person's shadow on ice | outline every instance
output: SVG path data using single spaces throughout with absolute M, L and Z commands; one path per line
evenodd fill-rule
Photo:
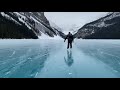
M 71 51 L 67 50 L 67 60 L 64 56 L 65 63 L 70 67 L 73 63 L 74 59 L 73 61 L 72 52 L 73 51 L 69 50 Z

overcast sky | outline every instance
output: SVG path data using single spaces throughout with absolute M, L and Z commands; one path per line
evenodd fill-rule
M 106 15 L 108 12 L 45 12 L 45 16 L 46 16 L 48 20 L 50 20 L 60 27 L 62 28 L 63 27 L 69 26 L 75 24 L 80 26 L 84 26 L 83 25 L 97 19 L 101 17 Z

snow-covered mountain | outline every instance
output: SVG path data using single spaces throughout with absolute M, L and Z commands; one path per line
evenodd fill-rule
M 30 32 L 35 36 L 33 37 L 30 35 L 32 34 L 29 34 L 31 37 L 28 37 L 28 38 L 39 38 L 37 37 L 42 38 L 42 36 L 47 37 L 53 37 L 53 38 L 57 36 L 61 36 L 57 33 L 60 33 L 56 30 L 58 29 L 53 29 L 50 24 L 46 17 L 45 18 L 44 12 L 0 12 L 1 20 L 0 18 L 1 22 L 2 25 L 1 26 L 2 28 L 5 24 L 7 26 L 5 27 L 10 27 L 11 22 L 13 26 L 13 28 L 16 27 L 16 29 L 13 29 L 15 30 L 13 31 L 17 33 L 18 31 L 19 35 L 19 38 L 27 38 L 24 33 L 24 31 L 26 31 L 26 33 Z M 11 33 L 7 34 L 10 36 L 8 37 L 7 37 L 3 35 L 2 35 L 3 37 L 1 38 L 18 38 L 18 37 L 13 37 L 12 35 L 13 35 L 12 33 L 11 35 L 12 31 L 11 32 L 8 30 L 10 29 L 6 29 L 6 31 L 8 31 Z M 1 29 L 1 34 L 4 33 L 6 33 L 8 32 L 5 32 L 5 30 L 3 27 L 4 31 L 4 32 Z M 22 28 L 23 30 L 23 32 L 21 29 L 21 31 L 17 28 Z M 24 25 L 24 28 L 28 29 L 28 30 L 24 30 L 23 28 Z M 10 23 L 5 22 L 5 21 L 9 21 Z M 15 33 L 14 32 L 14 36 L 15 36 Z M 13 24 L 14 22 L 14 26 Z
M 71 26 L 69 30 L 72 34 L 75 34 L 79 28 L 81 26 L 74 24 L 72 25 Z
M 57 35 L 59 35 L 54 38 L 60 38 L 58 36 L 59 36 L 63 38 L 67 37 L 66 36 L 63 32 L 65 30 L 61 30 L 63 29 L 61 28 L 55 24 L 55 23 L 50 20 L 49 21 L 50 25 L 52 28 L 56 33 Z
M 56 28 L 57 30 L 62 31 L 62 29 L 53 22 L 50 20 L 49 21 L 50 25 L 52 28 Z
M 76 34 L 75 35 L 76 38 L 84 38 L 91 39 L 89 38 L 94 39 L 116 39 L 120 38 L 120 12 L 111 12 L 109 13 L 105 16 L 99 19 L 89 23 L 85 25 L 81 28 L 80 28 Z
M 63 31 L 61 31 L 65 34 L 68 34 L 68 32 L 72 32 L 70 33 L 75 34 L 78 30 L 80 26 L 75 24 L 70 25 L 72 24 L 68 25 L 63 25 L 62 27 Z

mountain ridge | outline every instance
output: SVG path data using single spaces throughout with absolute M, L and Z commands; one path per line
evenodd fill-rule
M 86 24 L 82 27 L 79 29 L 78 29 L 77 33 L 74 34 L 75 37 L 79 39 L 81 38 L 86 39 L 120 39 L 120 12 L 112 12 L 108 14 L 107 15 L 96 20 Z
M 1 36 L 0 38 L 16 38 L 14 39 L 18 38 L 16 39 L 27 38 L 27 37 L 29 38 L 37 39 L 41 36 L 43 36 L 42 34 L 46 35 L 50 37 L 53 37 L 58 35 L 62 38 L 58 33 L 61 32 L 61 31 L 58 32 L 57 29 L 53 29 L 50 25 L 50 24 L 47 18 L 45 17 L 44 12 L 0 12 L 1 18 L 1 20 L 4 19 L 6 22 L 6 20 L 11 22 L 15 25 L 13 26 L 17 28 L 13 30 L 12 28 L 10 33 L 10 30 L 7 28 L 11 26 L 9 24 L 11 23 L 6 23 L 5 25 L 5 21 L 4 24 L 5 26 L 6 24 L 6 28 L 8 29 L 5 29 L 5 27 L 3 27 L 2 21 L 1 22 L 2 26 L 1 24 L 1 30 L 0 34 Z M 33 38 L 33 36 L 29 37 L 29 36 L 26 37 L 24 34 L 24 31 L 27 31 L 32 33 L 28 35 L 32 35 L 33 34 L 34 36 Z M 22 27 L 23 25 L 26 29 L 27 30 L 22 29 L 20 30 L 18 29 L 19 27 L 24 28 Z M 14 34 L 13 36 L 12 31 L 16 32 L 17 35 Z M 21 31 L 23 32 L 19 33 L 17 32 Z M 18 34 L 21 36 L 17 37 Z M 6 32 L 9 31 L 9 33 Z M 6 36 L 8 35 L 9 37 Z M 34 38 L 35 36 L 36 38 Z M 5 34 L 7 35 L 4 35 Z

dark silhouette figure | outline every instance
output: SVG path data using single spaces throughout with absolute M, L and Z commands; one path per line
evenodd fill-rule
M 67 36 L 66 35 L 64 42 L 65 42 L 67 38 L 68 40 L 68 42 L 67 49 L 70 48 L 68 47 L 72 48 L 72 43 L 74 39 L 73 35 L 69 32 Z
M 67 49 L 67 60 L 64 56 L 65 63 L 69 66 L 71 66 L 72 65 L 74 60 L 73 59 L 72 55 L 72 51 L 68 51 Z

